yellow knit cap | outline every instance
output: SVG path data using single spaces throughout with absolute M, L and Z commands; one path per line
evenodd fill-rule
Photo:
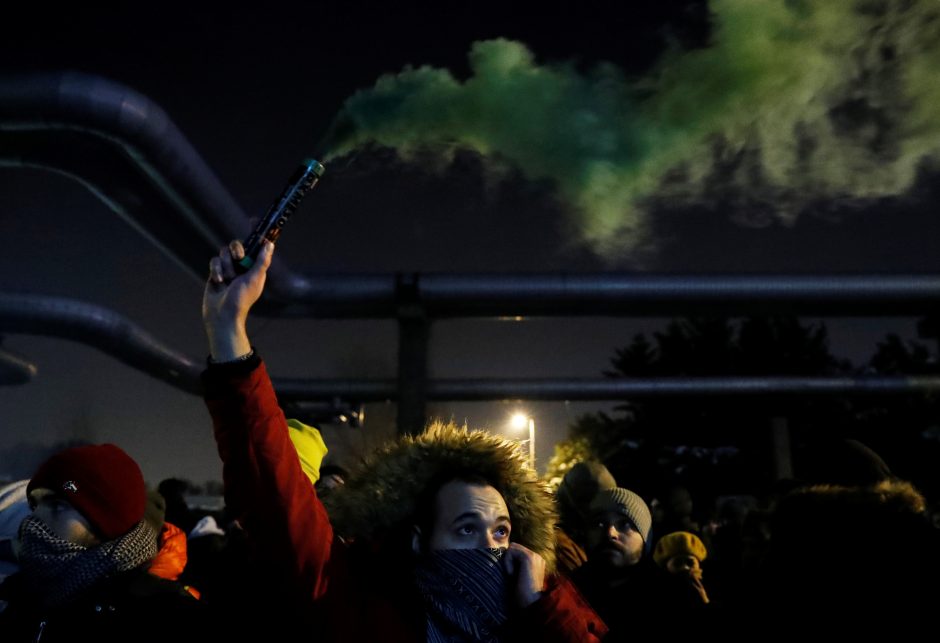
M 658 565 L 663 566 L 673 557 L 681 555 L 692 555 L 700 561 L 704 561 L 707 555 L 706 549 L 700 538 L 689 532 L 680 531 L 671 533 L 661 538 L 656 544 L 653 555 L 654 560 Z
M 312 483 L 316 483 L 320 476 L 320 466 L 328 451 L 320 433 L 316 428 L 305 424 L 295 419 L 288 419 L 287 424 L 289 428 L 289 436 L 297 452 L 303 470 Z

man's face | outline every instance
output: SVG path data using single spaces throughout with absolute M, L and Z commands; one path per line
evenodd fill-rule
M 486 548 L 505 548 L 509 546 L 511 527 L 508 508 L 501 494 L 492 486 L 464 482 L 456 480 L 444 484 L 436 494 L 433 527 L 428 540 L 430 550 Z
M 639 562 L 643 552 L 643 538 L 628 517 L 620 513 L 606 512 L 594 515 L 594 522 L 588 533 L 587 543 L 589 559 L 600 562 L 610 567 L 621 568 L 634 565 Z
M 57 537 L 73 543 L 87 547 L 99 544 L 100 540 L 93 533 L 89 522 L 68 502 L 49 489 L 35 489 L 30 493 L 29 500 L 30 505 L 33 509 L 33 515 L 43 521 Z

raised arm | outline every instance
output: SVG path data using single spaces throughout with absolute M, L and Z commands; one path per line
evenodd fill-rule
M 235 240 L 210 262 L 210 272 L 203 299 L 202 313 L 210 351 L 210 364 L 204 375 L 205 399 L 213 419 L 215 436 L 222 461 L 226 500 L 266 560 L 281 571 L 300 596 L 318 599 L 325 593 L 337 558 L 334 554 L 332 527 L 310 481 L 303 472 L 295 449 L 288 436 L 288 428 L 264 365 L 252 349 L 246 328 L 249 311 L 261 296 L 275 246 L 267 241 L 252 268 L 242 275 L 235 274 L 234 263 L 245 255 L 241 243 Z

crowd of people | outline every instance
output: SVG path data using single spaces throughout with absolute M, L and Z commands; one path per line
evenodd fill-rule
M 188 507 L 179 481 L 168 480 L 149 491 L 137 463 L 115 444 L 77 446 L 52 455 L 31 478 L 0 488 L 0 641 L 152 641 L 301 637 L 313 641 L 451 642 L 502 641 L 626 641 L 638 636 L 748 636 L 803 632 L 809 626 L 847 633 L 888 625 L 896 632 L 923 627 L 937 599 L 937 530 L 927 516 L 925 498 L 865 445 L 847 440 L 831 444 L 813 471 L 760 497 L 728 499 L 701 523 L 692 508 L 696 490 L 674 485 L 649 498 L 622 487 L 600 461 L 573 465 L 553 494 L 513 443 L 490 433 L 439 423 L 385 445 L 352 472 L 322 464 L 328 448 L 315 428 L 284 416 L 261 357 L 248 338 L 245 321 L 262 292 L 274 245 L 266 243 L 250 271 L 239 275 L 233 266 L 244 256 L 237 241 L 212 260 L 202 308 L 210 354 L 203 389 L 222 463 L 226 511 L 202 516 Z

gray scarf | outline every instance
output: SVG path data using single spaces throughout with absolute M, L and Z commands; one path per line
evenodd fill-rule
M 426 640 L 430 643 L 472 643 L 479 642 L 498 643 L 500 630 L 507 618 L 507 600 L 505 576 L 501 563 L 503 549 L 460 549 L 433 551 L 422 557 L 415 571 L 416 584 L 423 598 L 428 616 Z
M 19 534 L 21 543 L 20 562 L 23 577 L 32 592 L 38 596 L 44 607 L 53 608 L 64 605 L 79 597 L 93 586 L 122 572 L 133 570 L 154 558 L 157 553 L 157 537 L 152 528 L 143 519 L 128 533 L 116 539 L 91 547 L 85 547 L 57 537 L 42 520 L 30 515 L 21 524 Z

